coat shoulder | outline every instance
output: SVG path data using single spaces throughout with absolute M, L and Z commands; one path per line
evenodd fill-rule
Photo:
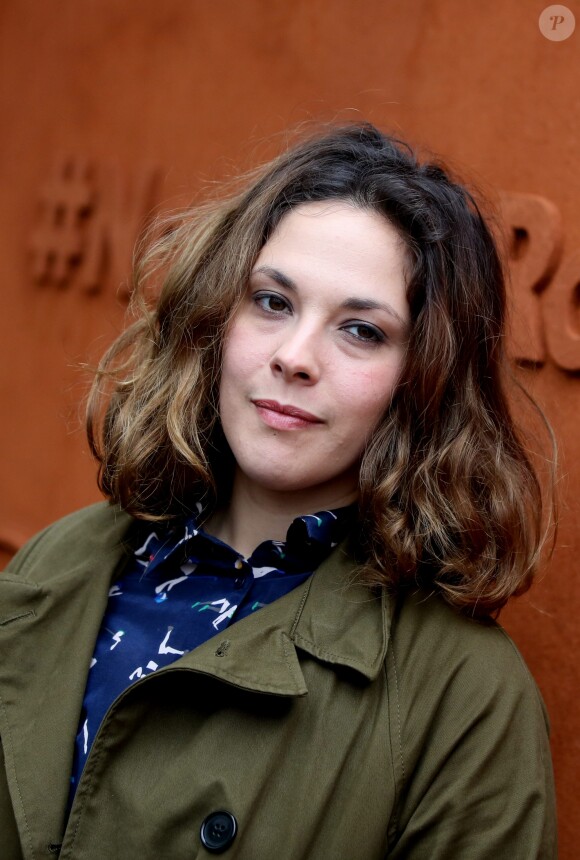
M 99 502 L 69 514 L 48 526 L 30 539 L 16 554 L 5 569 L 6 573 L 16 576 L 36 578 L 43 568 L 50 571 L 52 561 L 61 563 L 64 559 L 68 565 L 74 566 L 92 555 L 102 555 L 121 554 L 123 550 L 123 543 L 131 526 L 135 520 L 121 509 L 106 502 Z
M 402 678 L 423 678 L 424 688 L 436 694 L 435 683 L 438 679 L 440 693 L 442 689 L 456 688 L 469 698 L 473 696 L 481 703 L 497 699 L 506 705 L 514 706 L 523 698 L 528 700 L 528 706 L 545 718 L 545 709 L 534 680 L 517 647 L 501 625 L 492 620 L 482 621 L 460 614 L 436 595 L 418 591 L 405 597 L 395 614 L 392 639 L 394 658 Z

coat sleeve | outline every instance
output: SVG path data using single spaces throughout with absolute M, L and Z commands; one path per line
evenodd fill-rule
M 483 626 L 471 620 L 452 617 L 446 607 L 427 618 L 425 607 L 415 606 L 407 630 L 394 637 L 388 668 L 389 686 L 397 691 L 391 715 L 393 748 L 398 754 L 399 796 L 396 815 L 391 825 L 389 860 L 550 860 L 557 857 L 554 789 L 546 712 L 537 687 L 511 640 L 498 625 Z

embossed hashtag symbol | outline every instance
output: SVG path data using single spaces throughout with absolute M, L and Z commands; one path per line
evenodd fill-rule
M 83 248 L 83 235 L 82 224 L 93 204 L 93 193 L 88 180 L 88 163 L 83 159 L 68 157 L 60 160 L 56 165 L 53 175 L 42 189 L 40 223 L 31 237 L 30 246 L 33 268 L 33 277 L 40 282 L 51 280 L 62 286 L 66 284 L 73 268 L 81 259 Z

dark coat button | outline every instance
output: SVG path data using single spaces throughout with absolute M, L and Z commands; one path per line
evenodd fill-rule
M 209 814 L 204 820 L 201 826 L 200 835 L 201 841 L 207 850 L 213 853 L 220 853 L 226 850 L 232 844 L 237 832 L 237 822 L 235 817 L 229 812 L 220 810 Z

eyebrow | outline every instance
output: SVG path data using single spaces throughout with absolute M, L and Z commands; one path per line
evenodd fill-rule
M 380 302 L 370 298 L 348 297 L 341 303 L 340 307 L 354 311 L 375 310 L 383 310 L 397 320 L 402 326 L 407 326 L 407 323 L 395 309 L 392 305 L 386 302 Z M 264 265 L 258 267 L 251 272 L 252 276 L 258 274 L 265 274 L 281 286 L 294 293 L 298 292 L 296 283 L 284 273 L 277 269 L 269 266 Z
M 297 288 L 295 282 L 278 269 L 266 265 L 255 268 L 252 272 L 251 275 L 261 274 L 265 274 L 281 286 L 285 287 L 291 291 L 296 292 Z

